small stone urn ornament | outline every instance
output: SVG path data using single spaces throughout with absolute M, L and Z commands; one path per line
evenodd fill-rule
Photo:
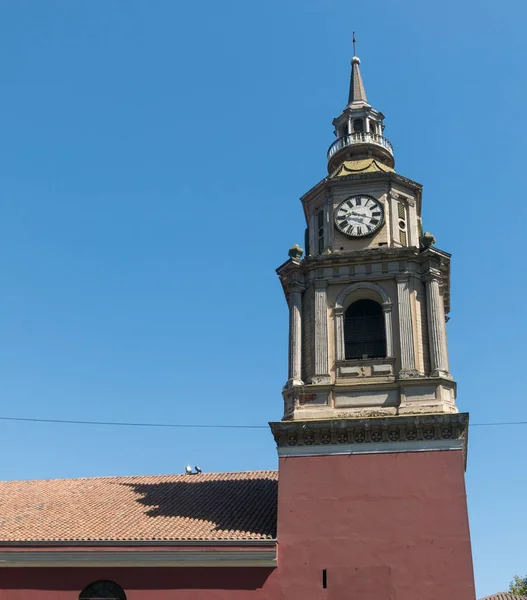
M 430 232 L 426 232 L 421 236 L 420 241 L 420 245 L 423 250 L 431 247 L 436 243 L 436 239 L 434 235 Z
M 289 257 L 294 260 L 300 260 L 303 254 L 303 250 L 299 245 L 295 244 L 289 249 L 288 253 Z

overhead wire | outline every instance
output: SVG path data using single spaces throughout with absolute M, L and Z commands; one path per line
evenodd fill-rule
M 208 424 L 166 423 L 138 422 L 110 421 L 78 420 L 70 419 L 57 419 L 17 417 L 0 416 L 0 421 L 27 422 L 49 424 L 87 425 L 96 426 L 136 427 L 169 428 L 190 428 L 213 429 L 268 429 L 267 425 L 224 424 Z M 510 421 L 508 422 L 497 422 L 469 423 L 469 427 L 502 426 L 527 425 L 527 421 Z
M 131 422 L 109 421 L 76 420 L 56 419 L 33 418 L 17 417 L 8 417 L 0 416 L 0 420 L 7 421 L 29 422 L 42 423 L 68 424 L 81 425 L 95 425 L 129 427 L 146 427 L 169 428 L 214 428 L 237 429 L 268 429 L 268 425 L 247 425 L 225 424 L 188 424 L 166 423 Z

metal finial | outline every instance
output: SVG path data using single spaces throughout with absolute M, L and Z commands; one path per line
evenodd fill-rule
M 353 32 L 353 56 L 356 56 L 356 43 L 355 32 Z

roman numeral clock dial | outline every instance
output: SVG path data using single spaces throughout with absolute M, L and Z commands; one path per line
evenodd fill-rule
M 347 236 L 354 238 L 372 235 L 382 227 L 384 220 L 384 212 L 382 204 L 374 198 L 368 195 L 356 195 L 348 198 L 339 204 L 335 211 L 335 215 L 334 219 L 336 228 Z

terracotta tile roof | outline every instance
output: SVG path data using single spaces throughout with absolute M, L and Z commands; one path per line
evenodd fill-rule
M 276 538 L 277 471 L 253 471 L 236 473 L 208 473 L 197 475 L 173 475 L 0 482 L 0 542 L 18 541 L 159 540 L 229 540 L 271 539 Z
M 522 596 L 509 593 L 501 592 L 490 596 L 488 596 L 480 600 L 527 600 L 527 596 Z

